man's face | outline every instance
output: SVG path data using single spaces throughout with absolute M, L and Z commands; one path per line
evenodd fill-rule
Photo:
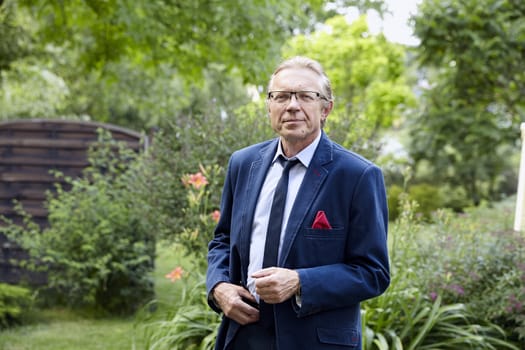
M 267 102 L 271 125 L 272 129 L 282 137 L 284 143 L 291 145 L 297 150 L 301 150 L 312 142 L 320 132 L 322 124 L 331 110 L 332 103 L 317 97 L 312 101 L 306 102 L 294 94 L 290 99 L 283 102 L 268 100 Z M 321 77 L 311 70 L 306 68 L 287 68 L 277 73 L 272 82 L 269 91 L 308 91 L 321 93 L 321 87 L 322 81 Z

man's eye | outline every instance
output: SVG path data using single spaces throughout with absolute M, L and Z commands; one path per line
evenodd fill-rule
M 298 93 L 299 100 L 300 99 L 304 101 L 311 101 L 315 100 L 315 98 L 312 93 L 308 93 L 304 92 L 306 93 Z
M 285 101 L 289 99 L 289 95 L 285 93 L 279 93 L 274 96 L 274 99 L 279 102 L 281 102 Z

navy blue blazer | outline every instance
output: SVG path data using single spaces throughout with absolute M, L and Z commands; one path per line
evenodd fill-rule
M 295 297 L 275 306 L 275 316 L 278 350 L 361 349 L 361 333 L 360 302 L 379 295 L 385 291 L 390 281 L 387 242 L 388 215 L 384 182 L 381 170 L 371 162 L 331 141 L 323 132 L 321 139 L 299 190 L 289 218 L 278 266 L 295 270 L 299 273 L 301 288 L 301 306 L 297 306 Z M 235 152 L 230 158 L 221 200 L 221 216 L 209 246 L 206 284 L 208 295 L 214 286 L 222 281 L 246 286 L 252 223 L 259 193 L 278 145 L 277 138 Z M 224 316 L 217 338 L 216 349 L 225 350 L 239 328 L 238 323 Z M 318 211 L 324 211 L 332 229 L 313 229 L 312 225 Z M 215 304 L 210 301 L 210 307 L 219 312 Z

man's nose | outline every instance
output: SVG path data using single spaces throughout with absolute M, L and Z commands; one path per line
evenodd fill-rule
M 297 94 L 292 94 L 288 103 L 287 108 L 288 109 L 299 109 L 300 107 L 299 101 L 296 95 Z

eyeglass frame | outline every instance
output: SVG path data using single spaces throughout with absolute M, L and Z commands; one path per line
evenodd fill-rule
M 327 98 L 319 92 L 315 91 L 307 90 L 292 91 L 282 90 L 275 90 L 271 91 L 268 91 L 267 98 L 270 102 L 273 102 L 278 103 L 273 99 L 271 95 L 274 93 L 286 93 L 290 94 L 288 100 L 281 103 L 288 103 L 291 101 L 292 95 L 295 96 L 296 100 L 300 103 L 305 101 L 302 100 L 297 97 L 297 93 L 314 93 L 318 100 L 323 99 L 328 102 L 330 100 Z

